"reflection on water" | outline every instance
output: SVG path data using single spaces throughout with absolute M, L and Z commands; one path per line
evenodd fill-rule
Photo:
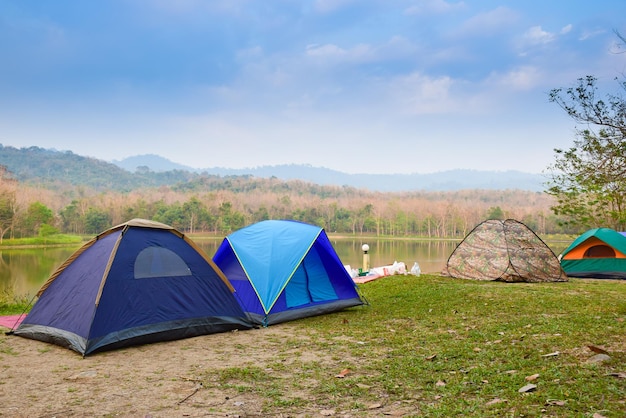
M 354 270 L 362 267 L 363 257 L 362 244 L 369 244 L 370 267 L 374 267 L 392 264 L 396 261 L 405 263 L 409 270 L 417 261 L 423 273 L 440 273 L 444 266 L 449 256 L 456 247 L 459 241 L 428 241 L 428 240 L 331 238 L 332 243 L 343 264 L 350 265 Z M 71 255 L 79 248 L 56 248 L 12 250 L 0 250 L 0 295 L 31 299 L 52 273 Z M 195 239 L 195 241 L 208 255 L 212 257 L 221 243 L 223 238 Z M 561 243 L 550 246 L 557 255 L 567 245 Z
M 433 241 L 362 239 L 337 239 L 332 241 L 334 247 L 343 263 L 355 269 L 362 267 L 363 259 L 362 244 L 369 244 L 370 267 L 389 265 L 396 261 L 405 263 L 409 270 L 415 262 L 419 263 L 422 273 L 439 273 L 457 244 L 457 241 Z
M 14 295 L 19 298 L 26 298 L 30 300 L 53 272 L 71 255 L 79 248 L 77 247 L 65 247 L 61 248 L 44 248 L 32 249 L 0 250 L 0 294 L 9 296 Z

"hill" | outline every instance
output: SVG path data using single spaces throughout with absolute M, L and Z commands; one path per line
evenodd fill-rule
M 322 185 L 347 186 L 375 191 L 388 192 L 411 191 L 417 190 L 424 191 L 450 191 L 468 189 L 478 189 L 495 190 L 516 189 L 532 191 L 542 191 L 545 179 L 541 175 L 516 171 L 487 171 L 465 170 L 460 169 L 428 174 L 349 174 L 325 168 L 306 165 L 280 165 L 241 169 L 233 169 L 216 167 L 212 168 L 196 169 L 172 162 L 160 156 L 151 154 L 130 157 L 120 161 L 113 160 L 113 163 L 131 172 L 141 168 L 157 172 L 172 170 L 184 170 L 192 172 L 221 176 L 252 176 L 260 178 L 270 178 L 274 177 L 284 180 L 300 180 Z
M 268 166 L 246 169 L 212 168 L 196 169 L 172 162 L 160 156 L 151 154 L 130 157 L 119 161 L 108 162 L 94 158 L 81 156 L 69 151 L 59 151 L 36 147 L 18 148 L 0 145 L 0 162 L 18 181 L 52 187 L 62 184 L 87 187 L 97 190 L 109 190 L 126 191 L 146 187 L 170 186 L 209 176 L 229 177 L 234 176 L 265 178 L 277 178 L 283 180 L 299 180 L 320 185 L 346 186 L 383 192 L 418 191 L 451 191 L 467 189 L 501 190 L 514 189 L 533 191 L 541 191 L 544 179 L 541 175 L 514 171 L 496 172 L 492 171 L 454 170 L 428 174 L 350 174 L 324 168 L 307 165 L 286 165 Z

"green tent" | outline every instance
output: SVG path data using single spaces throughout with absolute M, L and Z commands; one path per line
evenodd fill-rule
M 621 233 L 609 228 L 596 228 L 585 232 L 573 241 L 561 254 L 561 265 L 567 275 L 572 277 L 617 279 L 626 279 L 626 233 Z

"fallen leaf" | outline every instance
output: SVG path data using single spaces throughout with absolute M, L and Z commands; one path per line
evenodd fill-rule
M 609 354 L 608 352 L 600 347 L 592 345 L 588 345 L 588 348 L 592 351 L 596 353 L 603 354 Z
M 372 387 L 370 386 L 365 384 L 359 383 L 358 383 L 355 385 L 359 388 L 364 389 L 369 389 Z
M 378 403 L 370 405 L 369 404 L 368 409 L 372 410 L 370 409 L 377 409 L 382 407 L 382 404 L 381 403 Z
M 435 359 L 437 355 L 438 354 L 432 354 L 434 355 L 427 356 L 426 359 L 427 360 L 431 361 Z
M 335 415 L 335 410 L 321 410 L 320 413 L 323 416 L 330 416 Z
M 350 373 L 350 370 L 348 369 L 343 369 L 339 374 L 334 377 L 339 378 L 343 378 Z
M 436 382 L 436 386 L 437 386 L 441 387 L 446 385 L 447 384 L 443 381 L 439 380 Z
M 598 413 L 594 413 L 592 417 L 593 418 L 606 418 L 605 416 Z
M 520 393 L 525 393 L 533 391 L 537 388 L 537 385 L 531 384 L 529 384 L 524 386 L 517 391 Z
M 506 402 L 507 401 L 499 398 L 495 398 L 485 404 L 488 405 L 492 405 L 504 402 Z
M 395 411 L 385 411 L 384 410 L 383 415 L 388 416 L 395 416 L 402 417 L 406 415 L 407 414 L 403 411 L 399 410 Z
M 560 406 L 564 406 L 566 403 L 566 401 L 552 399 L 548 399 L 547 401 L 546 399 L 546 405 Z
M 626 372 L 617 372 L 613 373 L 609 373 L 608 376 L 611 376 L 619 378 L 624 379 L 626 378 Z
M 555 352 L 550 353 L 543 355 L 541 356 L 543 357 L 550 357 L 557 356 L 561 353 L 557 351 Z
M 538 374 L 532 374 L 534 375 L 527 376 L 525 379 L 525 380 L 531 382 L 529 381 L 533 381 L 537 379 L 540 375 Z
M 483 350 L 482 349 L 478 347 L 476 347 L 472 350 L 475 352 L 479 352 Z

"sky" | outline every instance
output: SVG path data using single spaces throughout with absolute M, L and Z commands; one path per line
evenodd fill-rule
M 554 149 L 572 146 L 577 125 L 548 97 L 551 89 L 572 87 L 580 77 L 595 75 L 604 93 L 619 93 L 617 80 L 626 74 L 626 49 L 614 32 L 626 35 L 626 1 L 512 0 L 117 0 L 98 1 L 68 0 L 42 1 L 2 0 L 0 7 L 0 145 L 54 149 L 110 161 L 143 154 L 155 154 L 194 168 L 251 168 L 270 165 L 303 164 L 351 173 L 432 173 L 456 169 L 541 172 L 554 162 Z

